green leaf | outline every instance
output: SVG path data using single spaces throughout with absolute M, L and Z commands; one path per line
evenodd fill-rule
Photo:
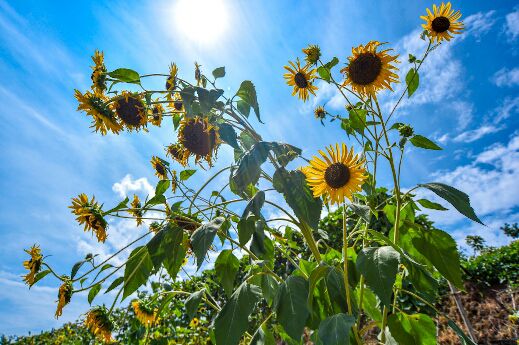
M 260 174 L 260 167 L 267 159 L 270 147 L 269 142 L 258 142 L 251 147 L 251 149 L 244 153 L 237 163 L 237 168 L 235 167 L 231 170 L 230 179 L 230 183 L 238 192 L 242 193 L 247 187 L 250 184 L 254 185 L 258 182 Z
M 291 145 L 277 142 L 271 142 L 271 149 L 275 155 L 278 163 L 283 167 L 284 167 L 291 161 L 301 155 L 302 151 L 301 149 Z
M 252 215 L 249 216 L 241 218 L 237 225 L 238 235 L 239 242 L 241 246 L 244 246 L 251 238 L 255 231 L 256 223 L 258 219 L 256 216 Z
M 73 278 L 74 278 L 80 268 L 80 267 L 87 261 L 83 260 L 74 264 L 73 268 L 72 266 L 70 277 Z
M 189 239 L 188 235 L 183 233 L 184 232 L 180 229 L 177 230 L 180 232 L 181 244 L 168 251 L 164 258 L 163 265 L 166 269 L 172 280 L 176 279 L 176 277 L 182 265 L 183 261 L 186 256 L 187 249 L 189 246 Z
M 421 206 L 425 208 L 443 211 L 449 210 L 440 204 L 430 201 L 426 199 L 420 199 L 416 201 L 421 205 Z
M 188 117 L 193 116 L 193 103 L 195 99 L 195 88 L 190 86 L 185 86 L 180 92 L 181 97 Z
M 153 265 L 146 246 L 139 246 L 132 251 L 126 264 L 124 278 L 123 299 L 124 299 L 135 291 L 141 286 L 146 283 L 153 269 Z
M 249 345 L 276 345 L 276 342 L 274 337 L 268 328 L 266 324 L 262 324 L 256 331 Z
M 158 232 L 147 244 L 147 249 L 151 259 L 154 265 L 155 269 L 159 269 L 166 257 L 177 251 L 181 244 L 183 237 L 183 233 L 182 229 L 178 227 L 171 224 L 168 224 Z
M 165 204 L 166 202 L 166 197 L 163 195 L 156 195 L 147 201 L 143 207 L 144 208 L 148 208 L 146 207 L 153 206 L 159 204 Z
M 103 215 L 106 215 L 124 208 L 127 208 L 127 203 L 129 202 L 129 198 L 127 197 L 122 201 L 118 204 L 118 205 L 111 209 L 105 212 L 103 212 Z
M 331 267 L 324 263 L 322 263 L 314 269 L 312 271 L 310 275 L 309 276 L 309 286 L 308 305 L 310 310 L 312 310 L 314 298 L 314 290 L 318 282 L 326 276 L 330 269 L 330 268 Z
M 330 70 L 339 63 L 339 59 L 336 57 L 334 57 L 331 61 L 327 62 L 324 66 Z
M 298 219 L 305 222 L 314 229 L 317 229 L 320 217 L 322 206 L 322 200 L 319 198 L 314 198 L 312 192 L 306 182 L 305 176 L 300 170 L 288 171 L 282 167 L 276 170 L 273 177 L 273 185 L 275 189 L 283 195 L 287 203 L 294 212 Z
M 215 69 L 214 69 L 212 73 L 215 79 L 219 78 L 223 78 L 225 75 L 226 74 L 225 67 L 221 66 L 223 67 L 219 67 Z
M 189 318 L 190 319 L 194 318 L 195 315 L 199 305 L 205 293 L 205 289 L 204 289 L 191 293 L 185 301 L 185 306 L 186 312 Z
M 322 321 L 319 327 L 318 334 L 320 339 L 323 343 L 323 345 L 345 345 L 350 344 L 349 339 L 351 327 L 355 324 L 356 320 L 355 317 L 341 313 L 334 315 L 329 317 Z
M 120 285 L 124 282 L 124 277 L 118 277 L 112 282 L 105 292 L 105 294 L 111 291 Z
M 194 231 L 191 237 L 191 244 L 197 260 L 197 270 L 200 268 L 204 260 L 206 254 L 211 245 L 218 230 L 226 218 L 222 217 L 218 217 L 209 222 L 204 224 Z
M 392 289 L 398 270 L 400 256 L 398 252 L 394 250 L 391 246 L 385 246 L 381 247 L 371 247 L 362 249 L 357 258 L 356 267 L 359 272 L 364 275 L 367 285 L 380 299 L 383 304 L 389 307 L 391 303 Z
M 208 90 L 200 87 L 196 87 L 197 94 L 199 99 L 200 111 L 204 114 L 211 111 L 211 109 L 215 106 L 217 99 L 223 95 L 224 91 L 220 89 L 216 89 Z
M 452 205 L 462 214 L 468 218 L 480 224 L 484 225 L 480 219 L 476 215 L 473 209 L 470 204 L 470 200 L 467 194 L 455 188 L 442 183 L 428 183 L 424 184 L 420 184 L 417 186 L 426 188 L 432 191 L 440 197 L 447 201 Z
M 363 109 L 354 108 L 349 111 L 349 123 L 351 128 L 352 128 L 359 133 L 363 135 L 364 134 L 364 130 L 366 126 L 366 122 L 367 110 Z
M 182 115 L 179 113 L 174 113 L 173 115 L 172 113 L 172 117 L 174 128 L 174 130 L 177 130 L 180 124 L 181 118 L 182 120 Z
M 92 302 L 101 289 L 102 285 L 99 283 L 95 285 L 90 289 L 90 290 L 88 294 L 88 301 L 91 306 Z
M 286 333 L 295 340 L 300 340 L 307 319 L 310 313 L 307 304 L 308 292 L 308 282 L 303 278 L 299 276 L 289 276 L 287 280 L 279 287 L 274 309 L 276 310 L 278 322 L 282 325 Z
M 261 208 L 263 207 L 265 200 L 265 195 L 264 191 L 258 191 L 248 203 L 242 215 L 242 218 L 246 218 L 249 214 L 252 214 L 258 217 L 258 218 L 261 217 Z
M 38 281 L 42 279 L 52 271 L 49 270 L 46 270 L 42 271 L 37 274 L 36 275 L 34 280 L 34 284 L 33 285 L 37 283 Z
M 133 70 L 125 68 L 120 68 L 108 73 L 110 77 L 122 82 L 140 84 L 140 78 L 139 73 Z
M 258 121 L 262 123 L 260 116 L 259 106 L 258 104 L 256 90 L 254 84 L 250 81 L 247 80 L 242 82 L 239 89 L 235 95 L 239 97 L 253 108 L 257 117 Z
M 327 82 L 330 82 L 331 78 L 331 73 L 329 69 L 323 66 L 321 66 L 317 68 L 317 71 L 320 77 Z
M 263 296 L 269 305 L 271 306 L 274 301 L 279 285 L 278 281 L 271 275 L 269 274 L 263 274 L 261 277 L 261 287 L 263 295 Z
M 388 325 L 391 335 L 399 344 L 412 345 L 437 345 L 436 336 L 436 326 L 433 320 L 428 316 L 424 314 L 417 314 L 409 315 L 402 312 L 398 312 L 389 316 L 388 321 Z
M 170 181 L 168 180 L 161 180 L 157 183 L 155 191 L 155 195 L 163 195 L 168 189 L 170 185 Z
M 250 113 L 251 106 L 246 102 L 242 100 L 238 100 L 237 105 L 236 105 L 239 112 L 248 118 L 248 117 Z
M 448 323 L 448 325 L 458 336 L 462 345 L 477 345 L 473 340 L 466 335 L 458 325 L 451 320 L 449 318 Z
M 233 293 L 234 281 L 239 268 L 239 259 L 234 255 L 230 249 L 228 249 L 220 252 L 220 253 L 215 262 L 215 269 L 217 280 L 221 283 L 224 290 L 229 297 Z
M 360 204 L 352 203 L 349 206 L 355 214 L 363 219 L 367 222 L 369 223 L 371 218 L 371 212 L 369 206 Z
M 187 170 L 182 170 L 179 174 L 181 182 L 182 181 L 184 181 L 190 178 L 197 170 L 195 169 L 185 169 Z
M 261 294 L 260 289 L 254 285 L 250 285 L 244 282 L 233 294 L 217 315 L 214 321 L 216 343 L 219 345 L 237 345 L 241 337 L 248 328 L 248 317 L 252 312 L 256 304 L 260 300 Z
M 419 75 L 417 70 L 413 68 L 411 68 L 407 74 L 405 79 L 406 81 L 408 93 L 408 98 L 412 96 L 417 89 L 419 85 Z
M 363 290 L 363 309 L 370 318 L 377 323 L 380 327 L 383 317 L 382 312 L 380 308 L 380 302 L 376 295 L 368 288 L 366 286 Z M 360 303 L 360 286 L 355 290 L 355 294 L 357 303 Z
M 237 135 L 233 127 L 230 125 L 226 123 L 222 123 L 218 125 L 218 130 L 220 138 L 226 143 L 230 145 L 232 147 L 236 149 L 240 149 L 240 147 L 237 140 Z
M 426 149 L 433 150 L 442 150 L 442 148 L 432 141 L 425 137 L 420 135 L 414 135 L 410 140 L 410 141 L 414 146 Z

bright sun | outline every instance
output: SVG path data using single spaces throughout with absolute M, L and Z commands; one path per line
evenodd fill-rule
M 206 44 L 217 43 L 218 39 L 223 35 L 227 28 L 228 24 L 228 13 L 225 1 L 221 0 L 178 0 L 173 7 L 175 24 L 178 30 L 190 40 L 197 43 Z

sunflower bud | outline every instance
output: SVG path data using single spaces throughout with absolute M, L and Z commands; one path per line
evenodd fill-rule
M 302 49 L 303 53 L 307 56 L 305 56 L 305 61 L 310 64 L 317 64 L 321 56 L 321 52 L 319 46 L 317 45 L 310 45 L 306 48 Z
M 412 136 L 413 136 L 414 132 L 413 128 L 409 125 L 403 125 L 398 128 L 400 135 L 404 138 L 408 138 Z

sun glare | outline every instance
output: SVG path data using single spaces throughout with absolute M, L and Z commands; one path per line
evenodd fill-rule
M 173 7 L 175 25 L 179 32 L 184 35 L 188 39 L 194 42 L 202 44 L 207 44 L 216 43 L 220 37 L 224 34 L 228 26 L 228 13 L 225 1 L 221 0 L 178 0 Z

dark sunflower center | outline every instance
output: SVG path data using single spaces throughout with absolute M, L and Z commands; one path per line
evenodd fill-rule
M 382 68 L 382 63 L 379 57 L 374 54 L 370 53 L 364 53 L 351 62 L 348 68 L 349 76 L 354 83 L 362 85 L 366 85 L 374 82 L 380 73 Z
M 182 108 L 183 103 L 180 101 L 176 101 L 175 100 L 174 105 L 175 110 L 180 111 Z
M 299 72 L 297 72 L 294 77 L 295 84 L 300 88 L 305 88 L 308 86 L 308 82 L 305 75 L 303 73 Z
M 442 33 L 446 31 L 450 28 L 450 20 L 447 18 L 443 16 L 441 16 L 434 19 L 431 26 L 434 31 L 438 33 Z
M 350 178 L 350 173 L 349 168 L 342 163 L 333 163 L 325 170 L 324 178 L 327 184 L 328 185 L 333 188 L 338 188 L 342 187 L 347 184 Z
M 153 118 L 156 122 L 157 121 L 160 119 L 160 113 L 158 108 L 154 108 L 153 111 Z
M 163 165 L 159 163 L 155 163 L 155 170 L 156 170 L 158 174 L 163 175 L 167 174 L 166 173 L 165 169 Z
M 170 148 L 169 149 L 169 153 L 172 157 L 179 158 L 181 155 L 180 156 L 180 152 L 176 147 L 172 147 Z
M 216 134 L 213 128 L 207 132 L 205 122 L 195 121 L 197 122 L 191 122 L 184 127 L 183 132 L 183 145 L 191 152 L 199 156 L 206 156 L 210 154 L 215 145 L 216 141 Z
M 123 97 L 117 101 L 117 106 L 116 110 L 117 114 L 125 124 L 132 126 L 140 126 L 142 118 L 142 114 L 141 110 L 143 105 L 141 101 L 134 97 L 129 97 L 127 98 Z
M 167 81 L 166 82 L 166 90 L 169 90 L 167 91 L 174 89 L 176 86 L 176 78 L 168 77 Z

